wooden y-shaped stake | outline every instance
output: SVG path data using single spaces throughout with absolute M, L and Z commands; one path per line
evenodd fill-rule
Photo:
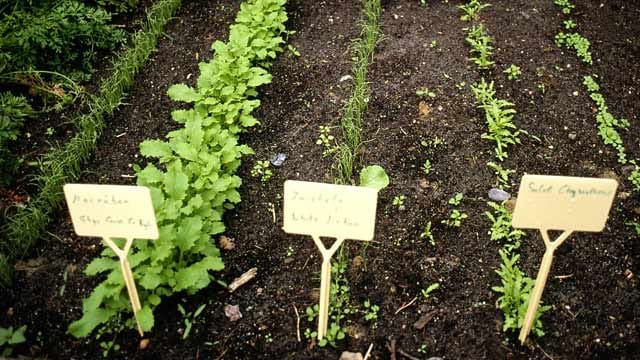
M 321 253 L 323 258 L 321 270 L 321 285 L 320 289 L 318 323 L 318 340 L 321 340 L 327 334 L 328 323 L 330 294 L 331 274 L 331 258 L 344 241 L 344 238 L 338 238 L 330 248 L 326 249 L 324 245 L 321 241 L 319 235 L 312 235 L 313 240 Z
M 530 296 L 529 302 L 524 322 L 519 335 L 519 340 L 524 343 L 533 325 L 535 318 L 535 316 L 546 282 L 552 264 L 554 252 L 573 232 L 573 230 L 565 230 L 555 241 L 551 241 L 548 234 L 548 229 L 540 229 L 541 234 L 545 244 L 546 250 L 542 260 L 538 274 L 536 279 L 535 286 Z
M 126 238 L 125 248 L 121 249 L 108 237 L 103 237 L 104 242 L 114 251 L 119 258 L 121 270 L 130 299 L 137 325 L 138 330 L 141 337 L 144 335 L 141 325 L 138 318 L 138 313 L 141 309 L 141 305 L 131 269 L 130 265 L 127 258 L 129 252 L 134 238 Z

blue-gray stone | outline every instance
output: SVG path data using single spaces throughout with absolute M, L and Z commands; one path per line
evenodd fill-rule
M 287 157 L 287 155 L 283 153 L 279 153 L 271 157 L 270 161 L 271 163 L 272 164 L 277 167 L 281 166 L 283 164 Z
M 488 197 L 492 200 L 498 202 L 500 202 L 508 200 L 511 196 L 509 193 L 503 190 L 495 188 L 492 188 L 488 193 Z

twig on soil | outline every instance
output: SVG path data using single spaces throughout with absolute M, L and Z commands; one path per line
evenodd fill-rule
M 299 313 L 295 305 L 296 304 L 292 304 L 293 307 L 295 312 L 297 321 L 296 320 L 297 328 L 296 326 L 297 332 L 296 331 L 297 336 L 297 341 L 300 342 L 301 342 L 300 329 L 300 320 Z
M 302 269 L 303 270 L 305 269 L 308 263 L 311 258 L 310 256 L 305 262 Z
M 223 359 L 224 356 L 228 350 L 228 348 L 224 350 L 215 360 L 219 360 Z
M 244 273 L 239 277 L 233 280 L 233 281 L 229 286 L 228 288 L 230 292 L 234 292 L 236 290 L 241 286 L 245 284 L 252 279 L 257 275 L 257 268 L 251 268 L 251 269 Z
M 373 343 L 371 343 L 365 355 L 363 360 L 367 360 L 369 357 L 373 348 Z
M 133 175 L 122 174 L 121 177 L 124 178 L 135 178 L 135 176 Z
M 568 274 L 570 275 L 560 275 L 553 277 L 556 279 L 565 279 L 573 277 L 573 274 Z
M 386 344 L 386 346 L 390 353 L 390 360 L 397 360 L 396 353 L 396 341 L 395 339 L 391 339 L 389 343 L 388 341 Z
M 398 349 L 398 353 L 399 353 L 403 356 L 412 360 L 420 360 L 420 359 L 411 355 L 407 353 L 401 349 Z
M 553 360 L 553 359 L 550 355 L 545 352 L 543 348 L 538 345 L 540 344 L 536 344 L 536 348 L 537 346 L 548 359 Z
M 415 302 L 417 301 L 417 297 L 414 297 L 410 302 L 400 307 L 395 313 L 396 314 L 397 314 L 406 308 L 410 306 Z

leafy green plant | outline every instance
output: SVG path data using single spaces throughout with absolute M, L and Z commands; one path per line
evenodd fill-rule
M 436 93 L 433 91 L 427 88 L 421 88 L 416 91 L 416 95 L 417 95 L 420 97 L 427 97 L 434 98 L 436 97 Z
M 616 119 L 609 111 L 604 97 L 600 92 L 600 87 L 596 80 L 591 76 L 585 76 L 583 83 L 586 87 L 589 93 L 591 98 L 595 103 L 598 109 L 596 116 L 596 120 L 598 127 L 598 133 L 602 139 L 605 145 L 609 145 L 617 151 L 619 163 L 623 164 L 627 163 L 626 153 L 622 139 L 617 129 L 627 130 L 629 126 L 629 121 L 623 118 Z
M 269 160 L 264 160 L 262 161 L 258 160 L 254 165 L 251 171 L 251 177 L 259 177 L 261 182 L 265 184 L 270 180 L 273 175 L 273 173 L 270 168 L 270 164 Z
M 505 207 L 504 203 L 487 202 L 492 211 L 486 211 L 485 214 L 492 223 L 490 232 L 491 240 L 500 242 L 504 244 L 506 250 L 511 253 L 521 245 L 520 240 L 525 234 L 523 230 L 513 228 L 511 224 L 512 216 L 509 210 Z
M 562 9 L 562 13 L 567 15 L 571 13 L 572 9 L 576 8 L 575 7 L 575 5 L 571 4 L 569 0 L 554 0 L 554 4 L 558 5 Z
M 464 213 L 457 209 L 453 209 L 449 215 L 450 216 L 446 219 L 442 220 L 442 223 L 450 227 L 460 227 L 462 223 L 462 221 L 468 217 L 468 215 Z
M 15 171 L 17 166 L 17 162 L 7 146 L 19 138 L 25 120 L 34 116 L 35 112 L 25 97 L 17 96 L 7 92 L 2 92 L 0 95 L 0 185 L 6 185 L 11 181 L 11 177 Z
M 463 194 L 459 192 L 455 194 L 453 194 L 455 195 L 448 200 L 448 204 L 455 206 L 459 206 L 461 202 L 463 199 Z
M 512 174 L 516 172 L 513 170 L 503 168 L 499 163 L 491 162 L 487 162 L 487 166 L 493 170 L 497 180 L 497 185 L 498 185 L 504 188 L 510 188 L 509 177 Z
M 564 21 L 563 20 L 563 25 L 566 30 L 570 30 L 576 27 L 577 25 L 575 21 L 571 19 L 569 19 Z
M 432 246 L 435 246 L 435 240 L 434 236 L 432 232 L 432 225 L 431 221 L 428 221 L 423 229 L 423 230 L 420 235 L 420 239 L 427 239 Z
M 243 155 L 253 153 L 249 147 L 238 144 L 239 133 L 259 122 L 250 114 L 261 102 L 255 98 L 258 86 L 270 82 L 272 76 L 260 65 L 267 66 L 282 49 L 284 26 L 287 16 L 284 8 L 285 0 L 250 0 L 242 4 L 230 31 L 228 44 L 217 41 L 212 45 L 216 56 L 209 62 L 200 64 L 201 73 L 195 89 L 182 84 L 171 86 L 167 94 L 174 100 L 193 104 L 193 108 L 173 111 L 172 118 L 184 127 L 167 134 L 168 141 L 148 140 L 141 144 L 141 153 L 146 157 L 156 158 L 160 168 L 151 162 L 143 169 L 136 167 L 137 184 L 150 188 L 160 235 L 154 242 L 136 241 L 129 259 L 144 308 L 138 313 L 143 331 L 149 331 L 154 325 L 153 310 L 161 301 L 162 297 L 178 292 L 192 294 L 209 285 L 212 279 L 210 271 L 219 271 L 224 267 L 220 253 L 210 237 L 225 230 L 221 215 L 240 201 L 238 190 L 241 180 L 235 173 Z M 85 271 L 88 276 L 108 272 L 106 279 L 96 287 L 90 297 L 83 301 L 83 317 L 70 325 L 68 332 L 76 337 L 85 337 L 97 327 L 116 315 L 130 310 L 117 260 L 110 249 L 105 249 L 99 258 L 93 260 Z M 133 319 L 128 319 L 127 326 L 134 325 Z
M 195 323 L 197 318 L 202 312 L 206 306 L 206 304 L 201 305 L 193 312 L 187 312 L 181 304 L 177 305 L 178 310 L 182 316 L 185 327 L 184 331 L 182 335 L 182 339 L 185 340 L 189 337 L 193 324 Z
M 514 108 L 514 104 L 506 100 L 495 98 L 495 91 L 493 88 L 494 82 L 488 83 L 482 78 L 480 82 L 471 86 L 473 92 L 476 99 L 476 103 L 478 107 L 484 110 L 485 118 L 488 128 L 488 132 L 483 134 L 481 138 L 492 140 L 495 144 L 495 153 L 497 158 L 501 161 L 505 159 L 508 155 L 506 151 L 509 145 L 520 143 L 519 135 L 522 131 L 513 123 L 513 116 L 517 113 Z
M 109 358 L 110 355 L 112 355 L 112 352 L 118 352 L 120 349 L 120 345 L 118 344 L 113 340 L 108 340 L 110 341 L 102 341 L 98 344 L 102 350 L 102 354 L 103 358 Z
M 590 44 L 589 40 L 578 33 L 568 33 L 561 32 L 556 35 L 555 40 L 555 45 L 561 48 L 564 47 L 575 50 L 578 57 L 584 62 L 590 65 L 593 65 L 592 56 L 590 49 Z
M 319 126 L 319 131 L 320 131 L 318 139 L 316 140 L 316 144 L 324 146 L 323 157 L 326 157 L 335 153 L 339 150 L 338 146 L 334 144 L 335 137 L 331 133 L 331 128 L 328 126 Z
M 472 57 L 468 58 L 471 60 L 481 69 L 488 69 L 495 63 L 489 59 L 491 58 L 493 46 L 491 46 L 492 40 L 490 36 L 486 33 L 482 24 L 472 26 L 469 30 L 466 38 L 465 39 L 467 43 L 471 46 L 471 51 Z
M 15 329 L 11 326 L 7 328 L 0 327 L 0 349 L 2 350 L 0 353 L 2 357 L 8 357 L 12 355 L 13 350 L 12 346 L 20 344 L 26 342 L 25 333 L 27 326 L 25 325 Z
M 640 168 L 636 165 L 635 169 L 632 172 L 628 179 L 631 183 L 633 187 L 635 192 L 640 192 Z
M 365 167 L 361 170 L 359 178 L 360 182 L 359 186 L 373 188 L 379 191 L 387 187 L 389 183 L 389 178 L 385 171 L 381 166 L 377 165 L 371 165 Z
M 468 3 L 457 6 L 465 13 L 461 16 L 461 20 L 466 21 L 470 21 L 476 19 L 480 10 L 490 6 L 490 4 L 484 4 L 478 0 L 470 0 Z
M 521 71 L 520 67 L 513 64 L 511 64 L 508 68 L 503 71 L 503 72 L 507 74 L 508 81 L 509 80 L 515 80 L 521 75 Z
M 404 203 L 406 199 L 406 196 L 401 194 L 401 195 L 395 195 L 392 201 L 392 205 L 397 207 L 399 210 L 403 210 L 404 208 Z
M 436 290 L 440 288 L 440 284 L 438 283 L 434 283 L 432 284 L 426 288 L 421 290 L 421 293 L 425 299 L 428 299 L 429 298 L 431 293 Z
M 422 168 L 423 172 L 427 175 L 431 172 L 432 168 L 432 164 L 430 160 L 428 159 L 426 159 L 422 166 Z
M 378 313 L 380 309 L 378 305 L 372 304 L 369 299 L 366 299 L 363 304 L 365 310 L 364 311 L 364 319 L 367 321 L 376 322 L 378 318 Z
M 502 261 L 500 269 L 495 272 L 501 277 L 501 286 L 492 287 L 492 290 L 501 294 L 496 303 L 498 308 L 502 310 L 504 316 L 503 331 L 521 329 L 527 309 L 530 295 L 535 282 L 532 278 L 525 277 L 517 265 L 520 255 L 516 254 L 509 256 L 508 252 L 504 250 L 499 251 Z M 532 328 L 532 332 L 538 336 L 543 336 L 544 333 L 540 316 L 551 308 L 550 306 L 539 306 L 535 316 Z

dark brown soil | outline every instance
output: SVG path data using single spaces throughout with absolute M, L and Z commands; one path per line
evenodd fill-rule
M 118 337 L 121 358 L 337 359 L 344 350 L 364 352 L 373 343 L 372 359 L 394 358 L 386 345 L 394 340 L 398 359 L 405 359 L 400 350 L 417 358 L 439 357 L 455 359 L 503 358 L 637 358 L 640 354 L 640 290 L 638 286 L 640 243 L 626 223 L 634 219 L 640 200 L 625 180 L 631 168 L 617 165 L 615 153 L 603 145 L 597 134 L 593 105 L 582 84 L 582 75 L 597 74 L 612 115 L 627 118 L 633 125 L 623 136 L 630 158 L 639 157 L 640 102 L 637 84 L 640 76 L 639 25 L 640 6 L 620 0 L 577 4 L 573 17 L 579 24 L 577 30 L 592 41 L 594 66 L 585 66 L 571 52 L 557 49 L 552 40 L 565 18 L 551 0 L 493 1 L 480 17 L 494 40 L 496 68 L 480 74 L 469 60 L 464 28 L 470 24 L 459 21 L 458 1 L 431 1 L 426 9 L 416 1 L 383 1 L 382 30 L 386 34 L 377 49 L 369 75 L 372 93 L 365 123 L 364 164 L 381 164 L 391 177 L 391 185 L 380 193 L 375 241 L 366 246 L 358 242 L 347 242 L 348 259 L 364 259 L 364 265 L 351 262 L 347 274 L 352 305 L 360 308 L 365 298 L 380 306 L 376 327 L 366 323 L 360 313 L 349 318 L 350 336 L 335 348 L 313 346 L 304 337 L 298 342 L 296 308 L 300 315 L 300 333 L 317 325 L 304 317 L 305 308 L 316 303 L 320 256 L 310 238 L 285 234 L 281 229 L 282 187 L 286 179 L 331 182 L 331 158 L 322 158 L 322 147 L 316 144 L 319 125 L 337 125 L 343 105 L 349 95 L 349 82 L 340 79 L 350 73 L 350 41 L 358 35 L 359 2 L 292 1 L 288 28 L 298 31 L 290 40 L 302 56 L 283 53 L 272 68 L 273 83 L 261 89 L 262 105 L 256 113 L 262 124 L 242 138 L 257 154 L 246 159 L 241 169 L 243 202 L 226 216 L 227 236 L 235 239 L 236 249 L 223 252 L 226 268 L 218 277 L 228 283 L 249 268 L 258 267 L 257 278 L 232 294 L 215 284 L 194 296 L 169 299 L 158 309 L 149 348 L 141 352 L 134 331 L 126 331 Z M 495 306 L 500 245 L 489 239 L 486 199 L 495 177 L 485 164 L 493 159 L 492 144 L 480 136 L 486 130 L 482 113 L 475 108 L 470 86 L 482 77 L 495 80 L 498 95 L 517 104 L 516 124 L 538 138 L 523 136 L 522 144 L 511 147 L 505 166 L 518 172 L 512 178 L 513 193 L 523 173 L 581 176 L 617 176 L 622 182 L 604 233 L 577 233 L 558 250 L 542 301 L 554 308 L 542 317 L 546 335 L 520 346 L 515 333 L 502 333 L 502 314 Z M 161 137 L 174 127 L 168 113 L 175 105 L 164 95 L 168 86 L 181 81 L 192 84 L 197 76 L 196 52 L 206 59 L 212 40 L 223 39 L 237 9 L 237 2 L 187 2 L 166 31 L 175 40 L 162 39 L 153 62 L 144 69 L 131 93 L 130 104 L 113 117 L 82 182 L 132 184 L 130 164 L 142 162 L 136 155 L 140 140 Z M 22 271 L 14 287 L 0 299 L 0 325 L 28 325 L 28 343 L 18 353 L 57 358 L 99 358 L 99 341 L 79 342 L 64 334 L 68 323 L 80 317 L 81 298 L 87 295 L 97 280 L 85 278 L 80 271 L 100 250 L 100 243 L 73 235 L 65 210 L 37 255 L 44 260 L 30 275 Z M 521 247 L 521 266 L 529 276 L 535 276 L 544 249 L 540 236 L 530 230 Z M 249 174 L 254 162 L 282 152 L 289 157 L 265 186 Z M 466 196 L 459 208 L 470 216 L 459 229 L 449 228 L 440 223 L 451 209 L 446 201 L 458 191 Z M 182 319 L 176 308 L 178 302 L 190 311 L 207 304 L 187 340 L 181 340 Z M 426 100 L 431 110 L 427 116 L 420 115 L 416 90 L 427 86 L 438 94 Z M 222 312 L 225 304 L 239 305 L 244 318 L 232 324 Z M 427 221 L 434 223 L 435 247 L 418 237 Z M 502 71 L 512 63 L 522 67 L 522 76 L 510 82 Z M 431 153 L 419 145 L 421 140 L 443 138 L 444 144 Z M 419 291 L 437 281 L 442 287 L 425 300 Z M 422 330 L 414 329 L 414 323 L 426 313 L 434 316 Z M 406 195 L 404 211 L 392 205 L 394 195 Z M 77 266 L 67 280 L 63 297 L 59 294 L 68 265 Z M 425 176 L 420 167 L 427 157 L 434 163 L 432 172 Z M 396 314 L 397 309 L 417 297 L 417 302 Z M 426 354 L 417 352 L 425 344 Z

